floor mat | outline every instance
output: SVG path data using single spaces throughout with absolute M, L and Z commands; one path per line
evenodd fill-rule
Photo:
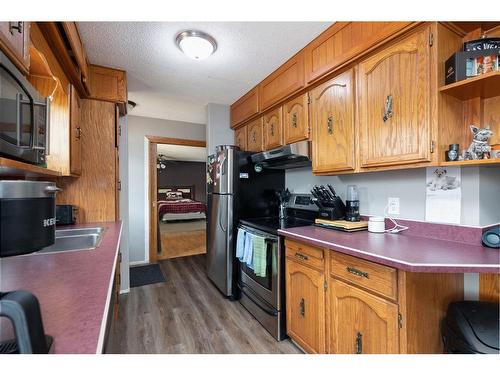
M 132 267 L 130 269 L 130 287 L 136 287 L 145 285 L 158 283 L 165 282 L 166 280 L 159 265 L 157 264 L 153 264 L 149 265 Z

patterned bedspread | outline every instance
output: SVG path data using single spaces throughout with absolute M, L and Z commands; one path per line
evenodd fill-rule
M 201 212 L 206 213 L 206 204 L 201 202 L 188 199 L 180 199 L 178 200 L 158 201 L 158 210 L 160 218 L 163 215 L 168 213 L 175 214 L 194 213 Z

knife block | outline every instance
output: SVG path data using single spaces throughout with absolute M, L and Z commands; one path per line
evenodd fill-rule
M 333 205 L 329 207 L 325 206 L 323 207 L 319 207 L 319 218 L 324 219 L 331 220 L 335 220 L 344 219 L 346 212 L 346 208 L 344 204 L 341 199 L 337 195 L 332 203 Z

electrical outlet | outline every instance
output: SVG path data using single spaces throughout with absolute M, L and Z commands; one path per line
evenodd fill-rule
M 389 215 L 399 215 L 400 213 L 400 199 L 396 197 L 389 197 L 388 200 L 388 211 L 387 211 Z

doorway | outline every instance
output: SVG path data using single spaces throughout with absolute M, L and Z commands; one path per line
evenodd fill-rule
M 149 143 L 149 199 L 151 203 L 149 211 L 150 218 L 149 235 L 150 242 L 149 249 L 149 260 L 151 264 L 161 260 L 206 253 L 206 142 L 182 139 L 151 136 L 147 136 Z

